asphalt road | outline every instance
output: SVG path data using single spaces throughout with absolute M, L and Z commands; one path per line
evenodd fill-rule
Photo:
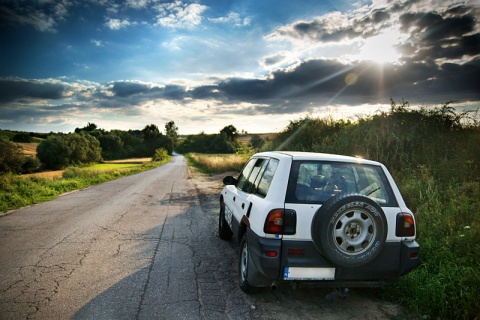
M 246 295 L 239 288 L 237 282 L 237 248 L 235 242 L 219 240 L 217 232 L 218 194 L 221 179 L 190 173 L 183 156 L 175 156 L 171 162 L 158 168 L 61 196 L 56 200 L 18 210 L 0 218 L 0 319 L 293 319 L 346 319 L 350 318 L 381 319 L 398 317 L 402 310 L 396 305 L 381 301 L 378 296 L 351 290 L 349 298 L 330 300 L 324 298 L 331 295 L 331 289 L 326 289 L 285 285 L 274 291 L 266 290 L 254 295 Z

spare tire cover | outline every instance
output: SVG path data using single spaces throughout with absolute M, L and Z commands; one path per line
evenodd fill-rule
M 373 200 L 361 194 L 346 194 L 338 196 L 334 196 L 328 200 L 317 210 L 312 221 L 311 233 L 314 244 L 318 251 L 336 265 L 343 267 L 354 267 L 361 266 L 373 260 L 381 251 L 385 244 L 388 229 L 385 214 L 379 205 Z

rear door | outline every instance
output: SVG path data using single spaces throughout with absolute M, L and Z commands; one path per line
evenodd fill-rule
M 251 168 L 250 173 L 241 176 L 236 186 L 236 195 L 233 204 L 236 218 L 240 221 L 244 215 L 248 217 L 249 213 L 249 210 L 251 210 L 251 198 L 252 194 L 256 192 L 259 182 L 268 162 L 268 158 L 257 158 L 252 160 L 248 164 Z
M 395 225 L 394 219 L 399 209 L 389 184 L 381 168 L 377 166 L 352 163 L 325 161 L 293 161 L 287 192 L 285 208 L 295 210 L 297 214 L 297 231 L 295 235 L 286 235 L 283 239 L 300 240 L 311 240 L 311 223 L 316 212 L 324 202 L 334 195 L 347 194 L 363 194 L 375 201 L 383 208 L 389 225 Z M 390 236 L 394 231 L 392 227 L 388 231 Z

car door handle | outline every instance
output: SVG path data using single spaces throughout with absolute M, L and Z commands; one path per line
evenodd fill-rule
M 235 202 L 236 198 L 237 197 L 233 197 L 233 201 Z
M 245 204 L 243 202 L 241 206 L 242 208 L 243 210 L 245 208 Z

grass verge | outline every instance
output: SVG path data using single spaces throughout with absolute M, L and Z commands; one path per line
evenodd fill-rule
M 184 155 L 188 164 L 195 167 L 201 171 L 202 173 L 211 174 L 226 172 L 231 171 L 235 171 L 239 172 L 249 157 L 247 155 L 231 154 L 209 154 L 189 153 Z
M 152 169 L 170 161 L 171 157 L 161 162 L 150 162 L 142 164 L 120 163 L 122 164 L 96 164 L 85 168 L 72 167 L 65 169 L 61 178 L 51 179 L 35 177 L 35 176 L 22 177 L 17 175 L 11 174 L 0 175 L 0 213 L 30 205 L 51 200 L 63 193 L 84 188 L 89 186 Z
M 407 204 L 415 214 L 417 225 L 417 240 L 420 245 L 420 262 L 418 268 L 400 278 L 398 283 L 386 287 L 385 298 L 402 305 L 412 314 L 408 318 L 417 319 L 480 319 L 480 301 L 479 297 L 480 279 L 480 261 L 477 256 L 480 249 L 480 215 L 478 211 L 480 207 L 480 183 L 473 181 L 442 184 L 434 178 L 432 172 L 424 168 L 408 171 L 398 172 L 394 175 Z M 247 159 L 237 155 L 223 155 L 187 154 L 188 163 L 207 173 L 219 173 L 233 170 L 239 172 Z
M 420 245 L 420 260 L 419 267 L 401 278 L 397 284 L 387 288 L 386 294 L 389 299 L 400 302 L 422 319 L 480 319 L 480 298 L 478 300 L 480 284 L 480 261 L 477 256 L 480 251 L 480 216 L 477 211 L 480 206 L 480 182 L 467 182 L 444 185 L 437 182 L 428 171 L 422 170 L 398 179 L 398 183 L 406 201 L 415 214 L 417 225 L 417 241 Z

